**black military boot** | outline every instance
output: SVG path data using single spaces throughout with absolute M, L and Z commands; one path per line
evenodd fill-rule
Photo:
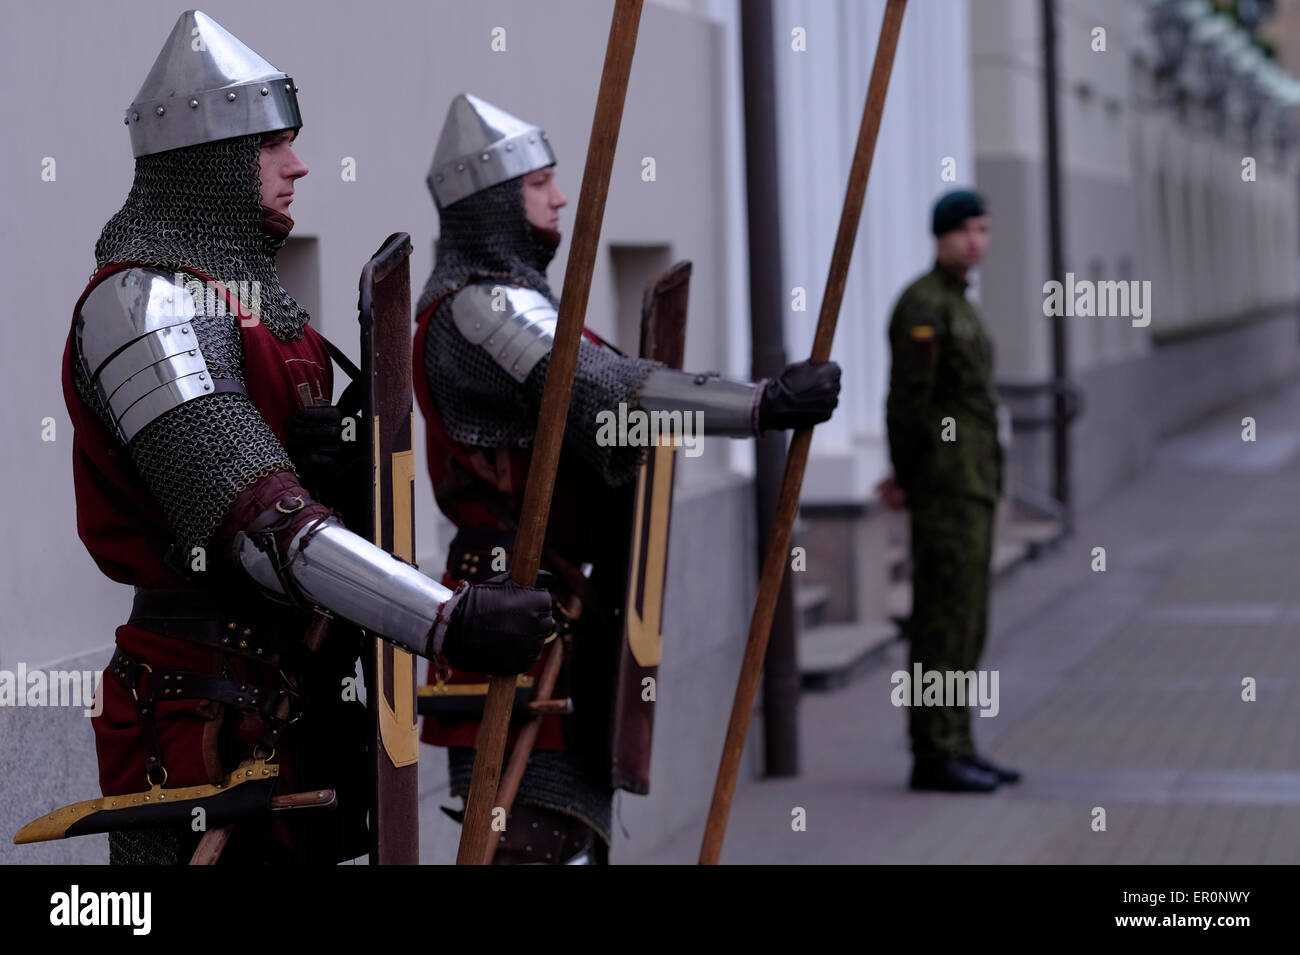
M 997 788 L 999 781 L 996 775 L 981 769 L 958 757 L 942 755 L 931 757 L 919 757 L 915 759 L 910 784 L 911 790 L 924 791 L 967 792 L 991 792 Z
M 1000 766 L 986 759 L 977 753 L 973 753 L 965 758 L 965 762 L 974 767 L 995 776 L 1000 783 L 1015 783 L 1021 780 L 1021 772 L 1013 768 Z

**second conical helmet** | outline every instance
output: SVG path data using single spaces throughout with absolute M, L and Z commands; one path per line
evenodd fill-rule
M 460 94 L 453 99 L 437 145 L 427 181 L 438 208 L 443 208 L 482 190 L 525 174 L 555 164 L 556 158 L 543 130 L 471 94 Z

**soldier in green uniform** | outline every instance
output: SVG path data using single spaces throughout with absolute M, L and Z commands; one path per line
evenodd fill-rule
M 907 629 L 911 650 L 910 673 L 918 661 L 924 672 L 976 671 L 986 638 L 994 513 L 1001 490 L 1003 458 L 999 439 L 992 347 L 973 304 L 965 297 L 967 272 L 985 257 L 991 227 L 982 196 L 964 189 L 943 195 L 934 207 L 935 266 L 906 289 L 894 309 L 889 328 L 892 362 L 887 408 L 888 437 L 895 474 L 880 485 L 886 504 L 910 509 L 913 609 Z M 1019 779 L 1019 772 L 994 765 L 975 752 L 969 705 L 910 705 L 909 730 L 914 761 L 912 789 L 983 793 Z

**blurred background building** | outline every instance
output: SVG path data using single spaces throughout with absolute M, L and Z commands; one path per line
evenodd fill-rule
M 846 679 L 886 641 L 908 609 L 900 519 L 881 510 L 873 487 L 889 470 L 882 411 L 889 370 L 885 329 L 897 294 L 933 262 L 929 207 L 947 189 L 972 185 L 987 194 L 994 224 L 993 251 L 974 283 L 1017 425 L 996 562 L 1003 567 L 1033 554 L 1085 509 L 1143 470 L 1155 442 L 1214 410 L 1293 376 L 1300 358 L 1296 126 L 1300 2 L 1055 0 L 1055 70 L 1049 70 L 1041 0 L 911 0 L 904 23 L 833 356 L 846 370 L 839 414 L 816 432 L 796 542 L 807 549 L 807 570 L 794 574 L 799 678 L 809 687 Z M 0 72 L 16 95 L 0 106 L 9 145 L 0 155 L 5 230 L 0 243 L 12 319 L 4 324 L 1 480 L 7 495 L 0 667 L 101 669 L 131 594 L 100 575 L 76 538 L 70 468 L 71 435 L 57 373 L 72 306 L 91 271 L 93 242 L 130 187 L 132 160 L 121 118 L 181 8 L 155 0 L 116 5 L 59 0 L 11 9 Z M 547 128 L 560 160 L 563 231 L 571 231 L 610 13 L 608 1 L 385 0 L 367 5 L 216 0 L 203 9 L 299 82 L 305 127 L 296 148 L 311 169 L 292 211 L 297 223 L 281 271 L 320 329 L 355 357 L 356 279 L 380 239 L 398 228 L 412 233 L 415 292 L 430 270 L 438 223 L 423 181 L 450 98 L 467 90 Z M 746 27 L 737 0 L 650 0 L 645 8 L 591 295 L 589 325 L 632 351 L 641 291 L 647 278 L 679 258 L 695 261 L 686 364 L 747 377 L 751 361 L 741 46 Z M 758 554 L 753 445 L 711 438 L 702 457 L 679 461 L 652 795 L 622 800 L 616 860 L 633 861 L 705 817 L 753 600 Z M 782 310 L 787 355 L 809 353 L 885 0 L 771 0 L 771 75 L 776 87 Z M 0 836 L 48 808 L 97 794 L 91 730 L 79 710 L 0 709 Z M 1043 285 L 1053 278 L 1053 236 L 1062 268 L 1081 280 L 1151 282 L 1149 325 L 1124 317 L 1047 319 Z M 446 796 L 442 753 L 422 748 L 423 858 L 449 862 L 458 830 L 436 810 Z M 417 558 L 428 571 L 440 568 L 449 538 L 424 477 L 417 478 Z M 0 837 L 0 861 L 106 861 L 105 842 L 95 837 L 19 849 Z M 1047 87 L 1054 72 L 1058 148 L 1048 149 Z M 764 771 L 763 737 L 756 724 L 746 760 L 751 775 Z M 1049 181 L 1058 181 L 1059 216 L 1049 215 Z M 561 288 L 567 240 L 550 272 Z M 493 50 L 494 29 L 504 28 L 505 50 Z M 49 417 L 58 437 L 41 440 Z

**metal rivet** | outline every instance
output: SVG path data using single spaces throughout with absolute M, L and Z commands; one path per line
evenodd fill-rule
M 200 373 L 198 376 L 199 380 L 204 380 L 206 377 L 206 373 Z
M 227 628 L 231 630 L 235 630 L 237 626 L 236 622 L 231 621 L 227 624 Z
M 130 121 L 129 117 L 124 117 L 124 124 L 129 125 Z
M 139 115 L 138 111 L 133 111 L 132 115 L 132 119 L 135 121 L 139 121 Z
M 269 95 L 269 89 L 263 86 L 260 90 L 260 94 L 264 96 Z
M 199 101 L 196 99 L 191 99 L 189 102 L 189 106 L 192 108 L 197 108 L 199 105 Z
M 539 824 L 535 822 L 531 824 L 533 829 L 537 829 Z
M 465 167 L 463 163 L 458 163 L 456 167 L 457 171 L 462 171 L 466 168 Z
M 242 648 L 246 648 L 247 646 L 247 641 L 241 640 L 239 643 L 239 647 Z
M 262 770 L 262 775 L 264 776 L 269 775 L 269 770 L 265 769 Z
M 251 628 L 244 628 L 242 631 L 243 635 L 247 636 L 251 636 L 252 632 Z
M 227 94 L 226 100 L 230 102 L 234 102 L 237 98 L 235 92 L 231 92 Z
M 211 385 L 206 383 L 203 387 L 204 392 L 205 391 L 210 391 L 211 389 Z
M 513 144 L 510 143 L 506 144 L 505 148 L 506 152 L 513 151 Z
M 183 334 L 188 334 L 190 333 L 190 329 L 188 326 L 184 326 L 181 330 L 182 335 Z
M 558 837 L 560 833 L 559 832 L 558 830 L 553 830 L 553 836 Z
M 161 105 L 156 108 L 155 112 L 159 117 L 163 116 L 165 112 L 165 108 Z
M 193 356 L 197 354 L 197 352 L 194 348 L 188 351 L 188 355 Z
M 481 161 L 488 161 L 490 157 L 490 154 L 485 152 L 481 154 Z

